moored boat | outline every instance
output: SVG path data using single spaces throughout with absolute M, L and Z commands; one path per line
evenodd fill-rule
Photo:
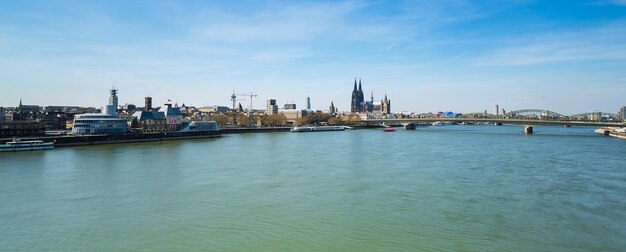
M 19 139 L 14 139 L 14 140 L 1 145 L 0 146 L 0 152 L 6 152 L 25 151 L 40 150 L 44 150 L 53 149 L 54 147 L 53 143 L 49 142 L 45 142 L 41 140 L 37 140 L 23 141 Z
M 446 121 L 437 121 L 435 122 L 434 123 L 433 121 L 432 126 L 446 126 L 453 125 L 452 122 Z

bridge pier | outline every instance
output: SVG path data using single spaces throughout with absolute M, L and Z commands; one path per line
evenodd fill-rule
M 533 134 L 533 126 L 525 126 L 524 129 L 524 133 L 527 134 Z
M 416 129 L 416 125 L 411 123 L 409 124 L 405 124 L 403 125 L 405 130 L 414 130 Z

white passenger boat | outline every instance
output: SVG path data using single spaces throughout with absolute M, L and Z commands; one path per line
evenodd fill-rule
M 305 126 L 299 127 L 293 126 L 290 131 L 293 132 L 310 132 L 329 131 L 344 131 L 346 127 L 342 126 Z
M 432 126 L 448 126 L 452 125 L 452 122 L 446 121 L 437 121 L 435 122 L 434 123 L 433 121 Z
M 18 139 L 14 139 L 14 140 L 1 145 L 0 146 L 0 152 L 8 152 L 23 151 L 40 150 L 44 150 L 53 149 L 54 147 L 53 143 L 49 142 L 47 143 L 40 140 L 23 141 Z

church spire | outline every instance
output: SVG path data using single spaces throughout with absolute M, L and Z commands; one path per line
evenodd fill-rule
M 355 76 L 354 89 L 353 91 L 357 91 L 357 79 Z
M 359 77 L 359 87 L 358 91 L 361 93 L 362 93 L 362 89 L 361 80 Z
M 20 107 L 22 107 L 22 100 L 20 97 L 19 106 Z M 356 79 L 355 82 L 356 84 Z

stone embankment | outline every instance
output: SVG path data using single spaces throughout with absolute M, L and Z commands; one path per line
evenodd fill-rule
M 611 127 L 604 127 L 595 130 L 596 133 L 604 134 L 605 136 L 609 136 L 618 138 L 622 139 L 626 139 L 626 135 L 625 128 Z

